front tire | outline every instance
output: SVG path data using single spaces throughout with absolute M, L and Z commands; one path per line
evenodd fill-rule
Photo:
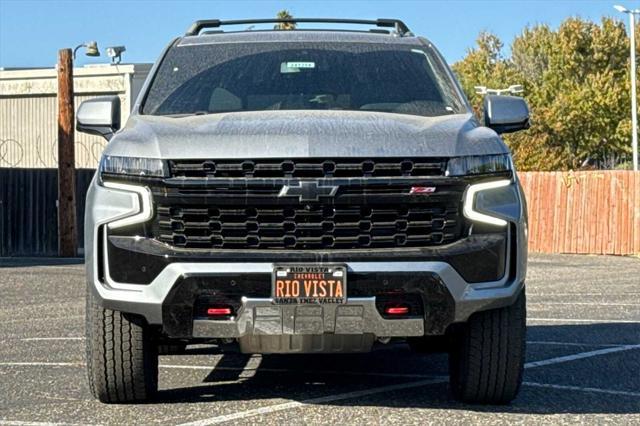
M 87 364 L 90 389 L 95 398 L 107 403 L 122 403 L 147 400 L 156 394 L 158 386 L 158 358 L 157 345 L 153 342 L 150 329 L 142 319 L 128 314 L 103 308 L 95 303 L 92 295 L 88 293 L 87 300 L 86 325 Z
M 471 316 L 455 337 L 449 355 L 450 385 L 454 398 L 467 403 L 508 404 L 517 396 L 522 380 L 525 356 L 526 336 L 526 301 L 524 288 L 512 306 L 477 313 Z

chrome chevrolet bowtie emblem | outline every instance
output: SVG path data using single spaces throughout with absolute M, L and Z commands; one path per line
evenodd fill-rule
M 312 201 L 319 201 L 319 197 L 334 197 L 338 189 L 338 186 L 320 185 L 316 182 L 310 181 L 312 182 L 300 182 L 296 185 L 284 185 L 279 193 L 279 197 L 292 197 L 294 196 L 299 197 L 299 202 Z

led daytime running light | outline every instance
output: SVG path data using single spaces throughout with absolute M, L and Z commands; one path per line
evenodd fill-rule
M 504 187 L 511 184 L 511 180 L 500 180 L 496 181 L 481 183 L 469 186 L 465 198 L 463 212 L 466 217 L 471 220 L 477 221 L 499 226 L 506 226 L 507 222 L 506 220 L 485 214 L 474 210 L 475 195 L 481 191 L 489 190 Z

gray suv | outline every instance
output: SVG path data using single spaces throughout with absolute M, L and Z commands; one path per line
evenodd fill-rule
M 88 373 L 93 395 L 105 403 L 149 400 L 158 390 L 158 354 L 182 352 L 188 343 L 235 343 L 243 353 L 341 353 L 370 351 L 374 345 L 400 340 L 417 352 L 448 352 L 452 396 L 466 402 L 507 403 L 516 397 L 522 378 L 525 347 L 525 281 L 527 254 L 527 218 L 524 198 L 509 151 L 498 134 L 528 128 L 528 105 L 519 97 L 486 96 L 482 124 L 474 115 L 451 70 L 430 41 L 413 35 L 401 20 L 290 19 L 286 20 L 196 21 L 185 35 L 171 42 L 153 68 L 124 127 L 120 129 L 120 100 L 113 96 L 84 101 L 77 114 L 77 129 L 109 140 L 87 196 L 85 226 Z M 322 29 L 221 31 L 231 26 L 265 24 L 320 24 Z M 328 29 L 329 24 L 371 26 L 363 30 Z

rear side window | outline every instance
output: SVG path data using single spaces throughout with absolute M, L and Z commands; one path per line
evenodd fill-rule
M 433 116 L 464 112 L 465 108 L 443 66 L 434 53 L 425 48 L 368 43 L 267 43 L 189 45 L 173 47 L 166 55 L 149 90 L 143 109 L 143 114 L 164 115 L 181 115 L 270 110 L 355 110 Z

